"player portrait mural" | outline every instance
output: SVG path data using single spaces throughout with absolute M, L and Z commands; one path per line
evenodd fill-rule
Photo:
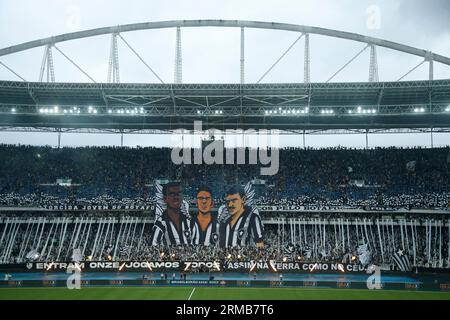
M 155 211 L 155 221 L 152 229 L 151 244 L 154 245 L 167 245 L 192 244 L 192 240 L 191 217 L 189 211 L 189 205 L 187 201 L 183 199 L 183 191 L 180 182 L 170 182 L 162 186 L 157 183 L 156 186 L 156 195 L 157 199 Z
M 212 189 L 207 186 L 201 186 L 195 192 L 194 207 L 190 208 L 188 203 L 183 196 L 183 189 L 180 182 L 174 181 L 164 185 L 156 184 L 156 196 L 155 221 L 152 230 L 151 245 L 164 245 L 169 246 L 173 245 L 186 244 L 206 246 L 215 246 L 223 248 L 234 247 L 255 246 L 259 248 L 264 248 L 264 227 L 257 208 L 253 205 L 254 193 L 250 182 L 244 188 L 240 186 L 230 186 L 223 196 L 223 203 L 215 213 L 214 207 L 215 203 Z

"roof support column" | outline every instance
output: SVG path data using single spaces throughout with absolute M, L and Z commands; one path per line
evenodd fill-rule
M 433 60 L 430 60 L 429 63 L 429 80 L 432 81 L 434 77 L 434 65 Z
M 61 145 L 61 128 L 59 128 L 57 129 L 58 135 L 58 149 L 60 149 Z
M 244 38 L 244 27 L 241 27 L 241 36 L 240 41 L 241 39 L 240 46 L 240 83 L 243 84 L 245 83 L 245 53 L 244 48 L 245 50 L 244 43 L 245 43 Z
M 430 128 L 430 133 L 431 147 L 432 149 L 434 146 L 434 142 L 433 131 L 433 127 Z
M 378 68 L 377 60 L 376 47 L 375 45 L 371 44 L 370 47 L 370 57 L 369 76 L 369 82 L 377 82 L 379 81 Z
M 111 45 L 109 62 L 108 73 L 107 82 L 110 83 L 120 83 L 119 68 L 118 48 L 117 43 L 117 33 L 113 33 L 111 39 Z
M 369 131 L 370 130 L 366 129 L 365 136 L 366 145 L 366 149 L 370 148 L 369 147 L 369 142 L 368 137 Z
M 182 82 L 182 58 L 181 37 L 181 30 L 179 26 L 177 26 L 176 29 L 176 47 L 175 58 L 174 79 L 174 83 L 177 84 L 181 84 Z
M 309 39 L 309 35 L 307 32 L 305 35 L 305 43 L 304 62 L 304 83 L 310 83 L 310 56 Z
M 52 49 L 52 44 L 48 44 L 45 48 L 44 54 L 41 66 L 39 78 L 39 82 L 43 82 L 44 76 L 45 72 L 46 74 L 46 82 L 55 82 L 54 67 L 51 47 Z

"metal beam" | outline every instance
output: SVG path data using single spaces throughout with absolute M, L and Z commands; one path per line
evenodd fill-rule
M 432 60 L 443 64 L 450 65 L 450 58 L 434 53 L 430 53 L 426 50 L 420 49 L 394 42 L 353 33 L 309 26 L 270 22 L 236 20 L 174 20 L 170 21 L 148 22 L 99 28 L 59 35 L 54 37 L 44 38 L 0 49 L 0 56 L 2 56 L 54 43 L 114 33 L 153 29 L 158 29 L 180 27 L 238 27 L 279 30 L 322 35 L 365 43 L 373 44 L 379 47 L 383 47 L 425 58 L 431 54 Z
M 110 83 L 120 83 L 119 61 L 118 53 L 117 38 L 117 34 L 112 34 L 111 39 L 110 57 L 109 60 L 108 71 L 107 82 Z
M 245 37 L 244 31 L 244 27 L 241 27 L 240 50 L 240 83 L 243 84 L 245 83 L 245 42 L 244 35 Z
M 309 34 L 305 34 L 305 41 L 304 60 L 304 83 L 306 83 L 306 84 L 310 83 L 310 55 L 309 38 Z
M 175 56 L 174 77 L 174 83 L 177 84 L 181 84 L 182 82 L 182 57 L 181 36 L 181 31 L 180 27 L 176 27 L 176 49 Z
M 370 45 L 370 57 L 369 76 L 369 82 L 377 82 L 379 81 L 378 68 L 377 58 L 376 49 L 375 45 L 371 44 L 373 45 Z
M 120 38 L 127 46 L 138 58 L 152 73 L 160 82 L 164 84 L 164 82 L 158 75 L 145 61 L 135 50 L 119 33 L 118 35 Z
M 295 129 L 277 130 L 277 133 L 281 135 L 330 135 L 343 134 L 347 135 L 360 134 L 411 134 L 446 133 L 450 134 L 450 128 L 436 128 L 431 127 L 427 128 L 401 128 L 369 129 Z M 29 132 L 76 133 L 107 134 L 154 134 L 158 135 L 163 134 L 167 134 L 180 133 L 181 131 L 177 129 L 122 129 L 100 128 L 58 128 L 36 127 L 26 127 L 0 126 L 0 131 L 5 132 Z M 197 134 L 203 135 L 204 132 L 185 129 L 182 129 L 184 134 L 188 135 Z
M 257 82 L 258 85 L 265 77 L 284 57 L 295 45 L 304 35 L 303 32 L 288 48 L 277 60 L 259 79 Z
M 0 65 L 2 65 L 4 67 L 19 78 L 23 81 L 25 82 L 27 81 L 12 69 L 2 62 L 0 60 Z
M 57 47 L 54 45 L 52 46 L 59 52 L 71 63 L 80 71 L 89 78 L 92 82 L 96 83 L 96 81 L 88 74 L 77 64 L 71 59 L 62 51 Z

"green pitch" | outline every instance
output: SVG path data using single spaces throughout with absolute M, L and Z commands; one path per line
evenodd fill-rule
M 429 292 L 395 291 L 383 290 L 379 291 L 346 289 L 320 289 L 298 288 L 227 288 L 191 287 L 91 287 L 78 290 L 70 290 L 66 288 L 0 288 L 0 300 L 11 299 L 36 300 L 141 300 L 147 299 L 152 300 L 307 300 L 311 299 L 316 300 L 438 300 L 450 300 L 450 292 Z

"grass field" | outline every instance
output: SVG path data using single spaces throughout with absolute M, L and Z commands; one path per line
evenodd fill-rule
M 235 288 L 185 287 L 91 287 L 78 290 L 70 290 L 66 288 L 0 288 L 0 300 L 125 300 L 450 300 L 450 292 L 430 292 L 398 291 L 380 290 L 382 291 L 347 289 L 320 289 L 298 288 Z

